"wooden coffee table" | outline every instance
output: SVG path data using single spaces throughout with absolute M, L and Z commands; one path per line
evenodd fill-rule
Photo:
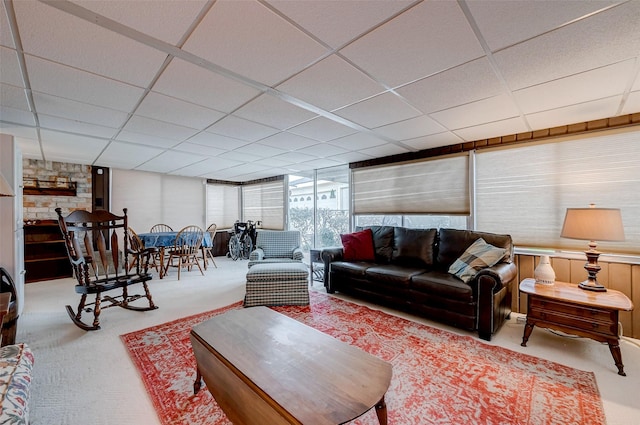
M 542 285 L 536 284 L 534 279 L 529 278 L 522 281 L 519 287 L 520 291 L 528 295 L 527 321 L 525 327 L 521 345 L 525 347 L 535 325 L 558 330 L 572 334 L 587 337 L 600 342 L 607 342 L 620 376 L 626 376 L 624 369 L 619 343 L 619 327 L 618 323 L 619 311 L 630 311 L 634 308 L 631 300 L 619 291 L 609 289 L 605 292 L 597 292 L 580 289 L 577 284 L 556 281 L 554 285 Z
M 227 416 L 235 425 L 246 424 L 301 424 L 316 425 L 345 423 L 375 407 L 380 425 L 388 423 L 384 397 L 391 380 L 392 366 L 387 362 L 266 307 L 254 307 L 231 311 L 215 317 L 194 327 L 191 332 L 191 340 L 198 367 L 198 375 L 194 389 L 198 392 L 201 375 L 215 399 Z

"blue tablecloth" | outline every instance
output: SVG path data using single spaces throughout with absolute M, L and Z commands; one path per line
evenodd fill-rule
M 147 248 L 152 247 L 169 247 L 174 245 L 176 237 L 179 232 L 158 232 L 154 233 L 143 233 L 137 234 Z M 205 231 L 202 245 L 205 247 L 212 247 L 213 243 L 211 239 L 211 235 Z

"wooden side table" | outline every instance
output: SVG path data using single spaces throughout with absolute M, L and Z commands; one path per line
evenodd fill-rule
M 9 292 L 3 292 L 5 293 L 0 293 L 0 328 L 1 330 L 3 324 L 5 315 L 7 314 L 9 310 L 9 306 L 11 299 L 11 293 Z M 0 333 L 0 346 L 1 344 L 2 336 Z
M 597 292 L 580 289 L 577 284 L 556 281 L 554 285 L 542 285 L 536 284 L 534 278 L 521 281 L 519 288 L 521 292 L 528 294 L 528 304 L 527 320 L 521 345 L 525 347 L 535 325 L 553 329 L 607 343 L 617 367 L 619 375 L 625 376 L 619 344 L 619 311 L 633 311 L 633 304 L 627 296 L 618 291 L 609 289 L 605 292 Z
M 310 249 L 310 277 L 312 281 L 323 281 L 324 273 L 324 265 L 321 256 L 322 249 Z M 321 263 L 320 267 L 314 267 L 314 263 Z

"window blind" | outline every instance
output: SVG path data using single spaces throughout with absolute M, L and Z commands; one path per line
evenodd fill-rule
M 640 253 L 640 197 L 638 193 L 640 182 L 640 131 L 623 133 L 598 135 L 586 138 L 495 150 L 480 151 L 476 153 L 476 169 L 477 183 L 476 190 L 477 226 L 478 230 L 511 234 L 516 244 L 521 246 L 585 250 L 588 242 L 559 238 L 567 207 L 588 207 L 591 202 L 602 208 L 620 208 L 626 237 L 624 242 L 597 242 L 600 251 L 627 253 Z
M 354 214 L 431 214 L 454 215 L 469 215 L 470 209 L 468 154 L 427 160 L 418 162 L 388 165 L 376 167 L 357 168 L 352 171 L 352 185 L 354 205 Z
M 285 212 L 284 203 L 284 179 L 277 181 L 242 186 L 242 192 L 243 220 L 262 221 L 262 228 L 274 230 L 284 230 L 284 216 Z
M 177 231 L 188 225 L 193 224 L 204 227 L 204 186 L 203 179 L 168 175 L 139 171 L 113 169 L 111 174 L 112 178 L 111 187 L 111 210 L 117 214 L 121 214 L 123 206 L 128 209 L 129 225 L 138 233 L 148 232 L 152 225 L 159 223 L 167 224 Z
M 206 218 L 207 226 L 213 223 L 216 223 L 218 229 L 225 229 L 232 228 L 235 221 L 240 218 L 240 185 L 212 184 L 207 184 L 207 209 Z

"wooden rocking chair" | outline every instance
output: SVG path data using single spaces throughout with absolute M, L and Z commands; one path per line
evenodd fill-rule
M 72 321 L 80 328 L 87 331 L 100 329 L 99 317 L 102 309 L 117 306 L 131 310 L 142 311 L 152 310 L 157 308 L 152 299 L 147 283 L 152 277 L 148 270 L 150 259 L 155 252 L 155 248 L 134 251 L 129 245 L 130 238 L 128 234 L 127 209 L 123 209 L 124 215 L 118 216 L 102 209 L 92 213 L 84 210 L 74 211 L 66 217 L 62 216 L 60 208 L 56 208 L 60 228 L 64 237 L 69 258 L 78 283 L 75 287 L 75 291 L 82 295 L 76 312 L 67 304 L 66 309 Z M 144 294 L 129 295 L 128 286 L 142 283 Z M 82 312 L 92 312 L 94 317 L 91 325 L 82 321 Z M 131 306 L 130 303 L 140 298 L 147 298 L 148 306 Z M 136 256 L 138 260 L 134 271 L 129 269 L 129 255 Z M 119 295 L 103 295 L 103 293 L 119 289 L 123 292 Z M 95 301 L 87 303 L 88 295 L 95 295 Z M 103 301 L 108 302 L 106 306 L 101 305 Z

